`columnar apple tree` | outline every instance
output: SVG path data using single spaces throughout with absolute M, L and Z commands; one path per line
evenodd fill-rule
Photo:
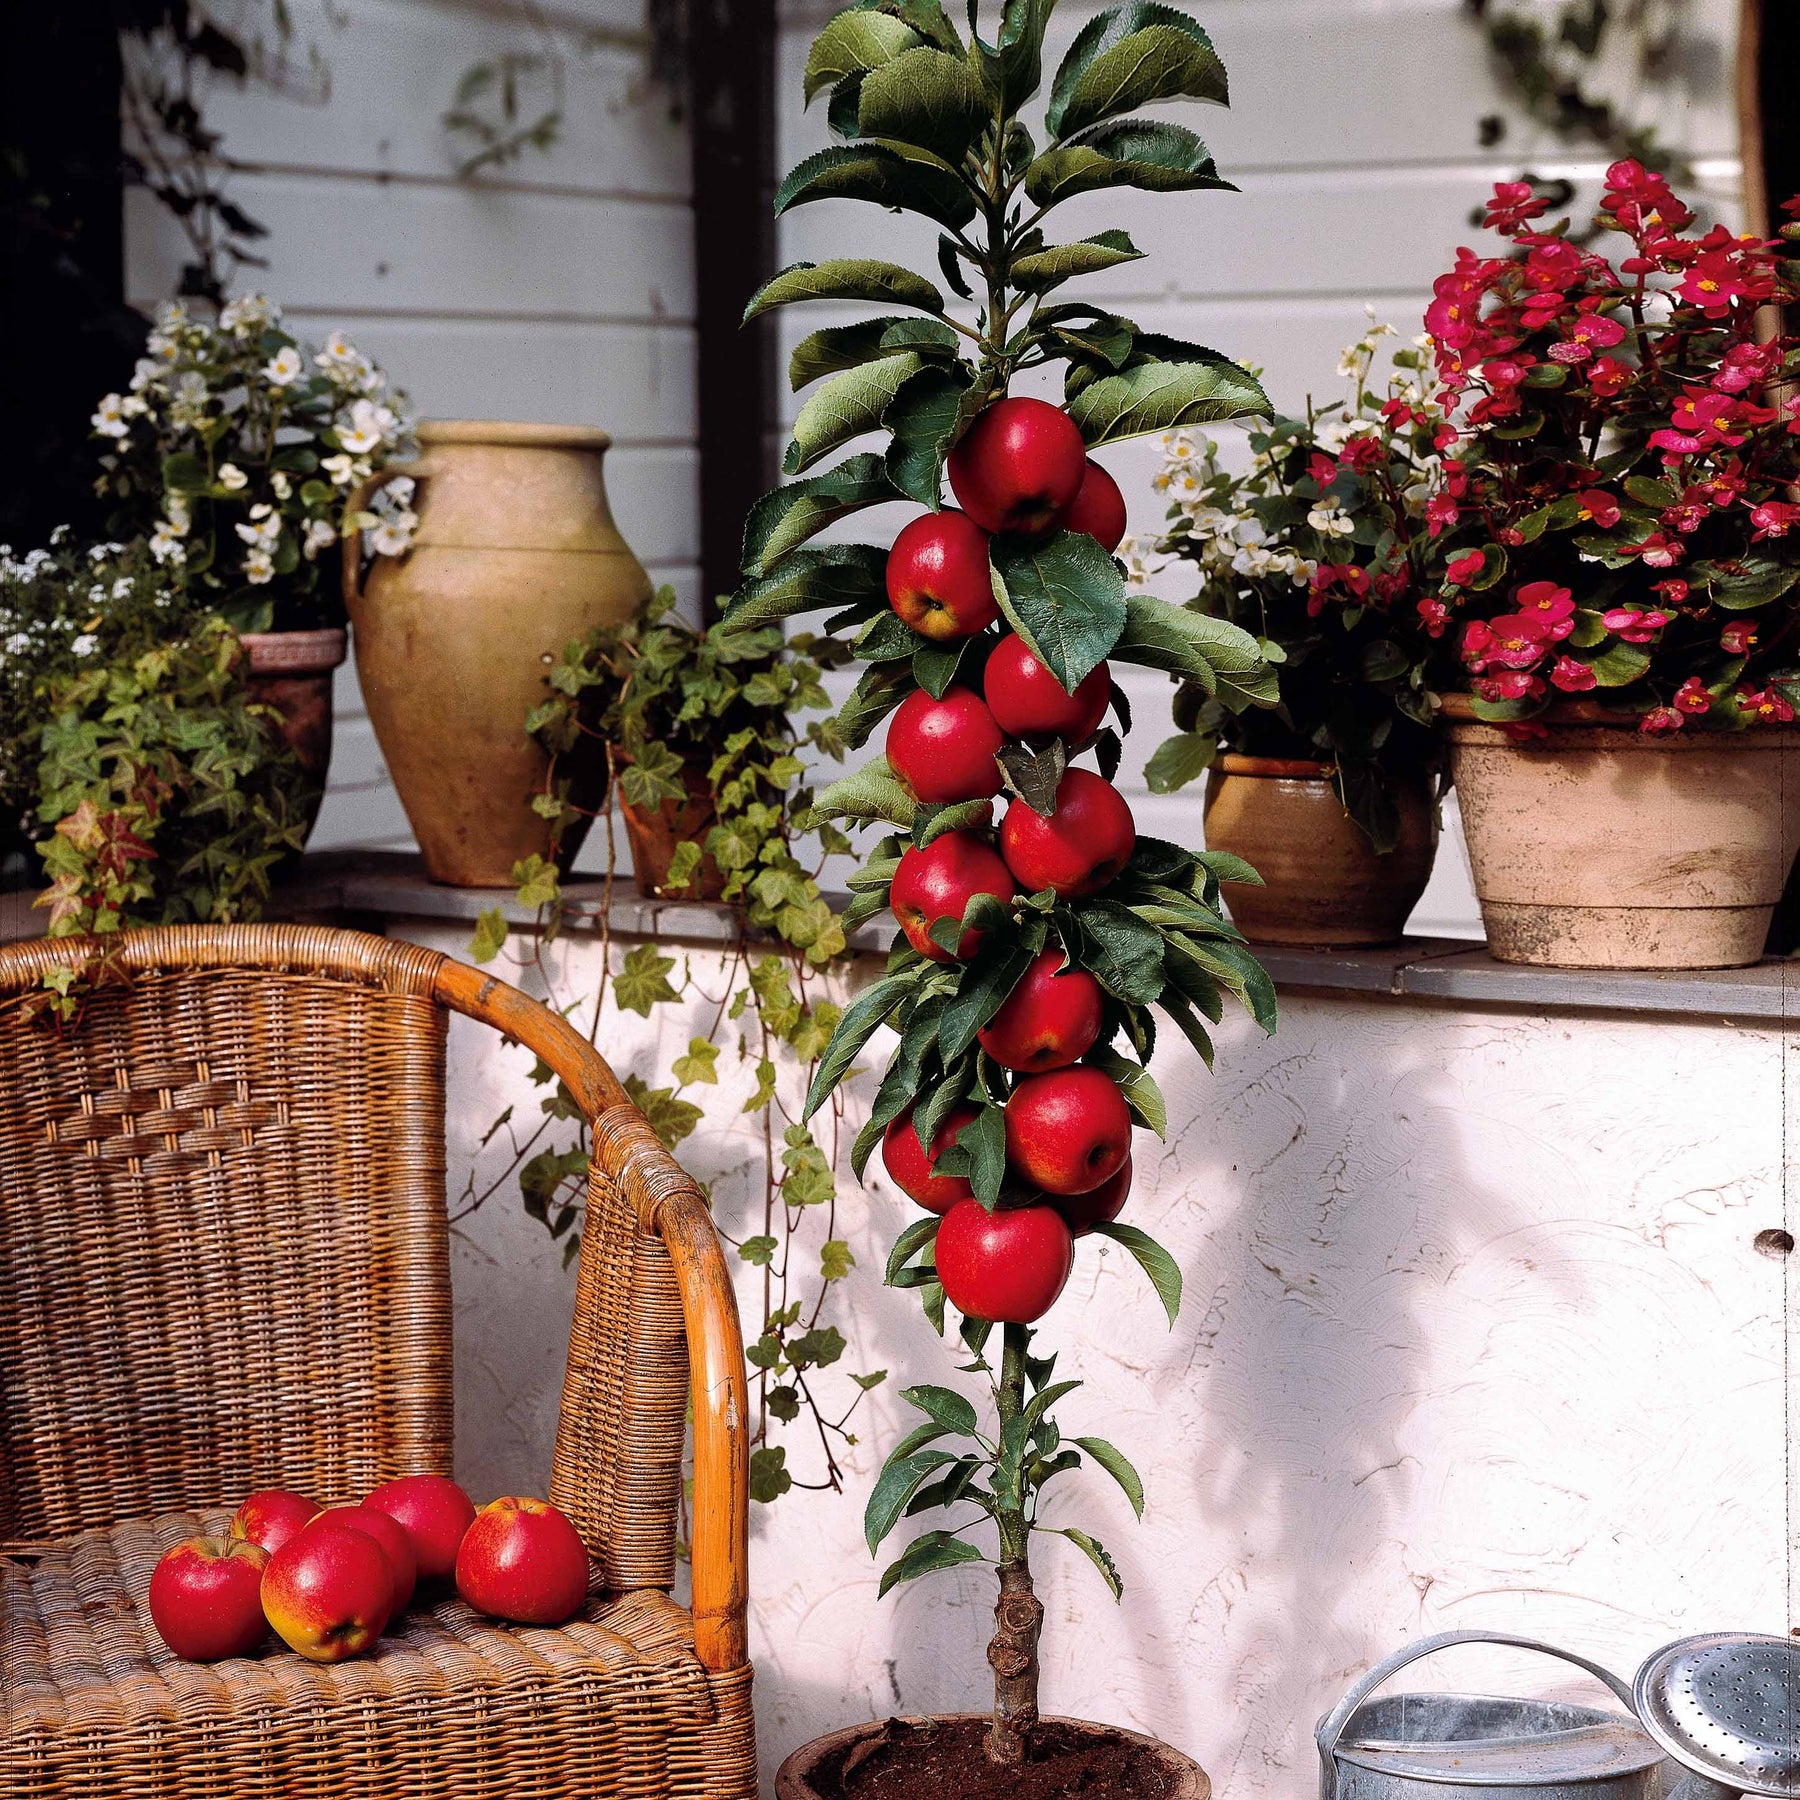
M 999 1574 L 990 1757 L 1017 1762 L 1036 1717 L 1039 1605 L 1028 1566 L 1031 1535 L 1052 1529 L 1082 1549 L 1117 1594 L 1117 1569 L 1093 1535 L 1042 1518 L 1045 1490 L 1087 1459 L 1110 1474 L 1141 1513 L 1142 1484 L 1123 1452 L 1096 1436 L 1064 1437 L 1052 1410 L 1077 1387 L 1031 1350 L 1031 1330 L 1067 1282 L 1078 1237 L 1104 1234 L 1137 1258 L 1174 1321 L 1182 1284 L 1173 1259 L 1127 1220 L 1133 1126 L 1163 1131 L 1165 1107 L 1148 1070 L 1160 1012 L 1206 1060 L 1227 994 L 1273 1029 L 1270 983 L 1219 911 L 1218 879 L 1254 879 L 1241 863 L 1140 834 L 1113 780 L 1130 720 L 1108 660 L 1140 663 L 1195 682 L 1233 709 L 1276 701 L 1274 676 L 1255 640 L 1237 628 L 1129 591 L 1114 552 L 1126 529 L 1123 497 L 1088 449 L 1140 434 L 1267 412 L 1258 381 L 1215 351 L 1150 332 L 1062 290 L 1141 255 L 1123 230 L 1052 242 L 1045 221 L 1065 200 L 1108 188 L 1176 192 L 1228 187 L 1198 136 L 1139 107 L 1178 99 L 1226 103 L 1227 75 L 1204 30 L 1172 6 L 1133 0 L 1083 26 L 1054 75 L 1038 135 L 1020 117 L 1041 86 L 1050 0 L 1010 0 L 986 23 L 971 0 L 966 38 L 936 0 L 864 0 L 836 13 L 811 47 L 805 97 L 827 96 L 835 143 L 799 164 L 779 186 L 777 211 L 839 197 L 923 215 L 938 227 L 937 281 L 897 263 L 860 258 L 791 265 L 754 296 L 746 318 L 799 301 L 875 302 L 887 311 L 812 333 L 792 351 L 794 389 L 819 384 L 798 413 L 782 485 L 752 510 L 730 622 L 748 627 L 824 609 L 867 666 L 839 719 L 851 748 L 887 723 L 886 753 L 817 796 L 814 818 L 891 827 L 856 876 L 848 927 L 891 907 L 900 927 L 883 976 L 846 1008 L 807 1102 L 816 1109 L 883 1024 L 899 1041 L 852 1157 L 859 1176 L 879 1142 L 890 1177 L 925 1210 L 895 1242 L 887 1281 L 915 1292 L 939 1332 L 954 1307 L 970 1373 L 988 1377 L 995 1418 L 939 1384 L 906 1390 L 923 1420 L 890 1455 L 866 1511 L 872 1550 L 905 1517 L 947 1508 L 949 1522 L 914 1539 L 884 1573 L 881 1590 L 936 1569 L 991 1559 Z M 889 547 L 811 541 L 846 514 L 903 498 L 923 508 Z M 1016 376 L 1061 365 L 1063 405 L 1009 392 Z M 878 431 L 888 442 L 811 474 L 833 451 Z

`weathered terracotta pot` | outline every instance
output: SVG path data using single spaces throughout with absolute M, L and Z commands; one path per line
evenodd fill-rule
M 1233 921 L 1252 943 L 1328 948 L 1372 946 L 1397 942 L 1430 877 L 1439 835 L 1437 810 L 1426 775 L 1399 789 L 1400 839 L 1393 851 L 1380 856 L 1343 809 L 1325 763 L 1224 754 L 1209 771 L 1205 815 L 1206 846 L 1237 855 L 1257 869 L 1267 885 L 1222 884 Z
M 514 862 L 549 853 L 549 824 L 529 809 L 545 780 L 548 759 L 524 731 L 526 716 L 546 694 L 545 677 L 556 654 L 595 627 L 627 618 L 650 595 L 650 580 L 612 521 L 602 474 L 608 434 L 585 428 L 474 421 L 426 421 L 419 427 L 420 462 L 384 471 L 367 491 L 402 473 L 415 477 L 419 529 L 404 557 L 376 557 L 364 587 L 356 538 L 345 544 L 345 592 L 355 632 L 358 672 L 374 729 L 432 879 L 452 886 L 510 887 Z M 558 761 L 558 775 L 572 779 L 572 804 L 592 810 L 604 795 L 604 755 L 591 739 L 579 755 Z M 585 823 L 566 830 L 560 857 L 566 867 L 585 834 Z
M 882 1731 L 885 1721 L 872 1721 L 821 1736 L 791 1753 L 778 1769 L 776 1781 L 777 1800 L 826 1800 L 826 1793 L 812 1783 L 815 1773 L 827 1770 L 833 1773 L 860 1743 Z M 1170 1784 L 1166 1800 L 1209 1800 L 1212 1791 L 1209 1775 L 1193 1760 L 1157 1739 L 1117 1727 L 1082 1721 L 1048 1717 L 1044 1720 L 1079 1732 L 1128 1742 L 1149 1751 L 1165 1768 Z M 949 1723 L 978 1715 L 940 1715 L 932 1722 Z M 1105 1790 L 1093 1789 L 1089 1800 L 1109 1800 Z
M 653 812 L 637 808 L 620 796 L 620 806 L 630 847 L 637 890 L 645 898 L 662 898 L 676 848 L 686 840 L 703 844 L 716 820 L 715 803 L 703 768 L 685 767 L 682 774 L 688 791 L 685 801 L 666 799 Z M 716 901 L 722 896 L 726 878 L 711 855 L 705 854 L 694 882 L 681 888 L 676 898 Z
M 341 627 L 316 630 L 243 634 L 240 639 L 247 655 L 247 684 L 256 700 L 273 708 L 282 718 L 281 735 L 310 779 L 302 805 L 306 833 L 310 836 L 324 795 L 332 752 L 334 671 L 347 659 L 347 634 Z
M 1448 696 L 1445 707 L 1452 773 L 1491 954 L 1503 961 L 1575 968 L 1694 969 L 1746 966 L 1758 960 L 1800 840 L 1800 729 L 1752 729 L 1741 733 L 1643 734 L 1632 721 L 1610 724 L 1590 702 L 1569 705 L 1546 715 L 1546 736 L 1515 742 L 1504 729 L 1475 720 L 1466 696 Z

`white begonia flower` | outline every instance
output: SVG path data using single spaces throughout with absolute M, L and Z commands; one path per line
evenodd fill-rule
M 99 647 L 99 638 L 91 632 L 84 632 L 75 638 L 70 647 L 73 654 L 78 658 L 85 658 L 95 653 Z
M 221 465 L 218 472 L 218 479 L 221 485 L 233 492 L 240 491 L 247 487 L 249 479 L 243 470 L 234 463 L 228 461 Z
M 169 527 L 176 535 L 185 536 L 191 527 L 191 514 L 188 500 L 184 495 L 172 493 L 165 495 L 164 510 Z
M 243 567 L 245 578 L 252 585 L 262 585 L 272 580 L 275 573 L 273 559 L 265 549 L 253 549 L 245 557 Z
M 154 359 L 149 357 L 142 357 L 136 360 L 129 386 L 133 393 L 139 393 L 160 381 L 162 374 L 162 369 Z
M 257 549 L 266 549 L 274 544 L 281 531 L 281 518 L 267 503 L 260 503 L 250 509 L 249 522 L 237 522 L 233 528 L 241 540 Z
M 313 560 L 321 550 L 335 543 L 338 535 L 335 527 L 328 520 L 314 519 L 307 522 L 302 548 L 304 556 L 309 560 Z
M 220 329 L 241 336 L 246 336 L 279 319 L 279 309 L 264 296 L 252 294 L 238 297 L 226 304 L 219 314 L 218 322 Z
M 178 564 L 185 561 L 185 546 L 167 519 L 158 521 L 149 540 L 149 549 L 159 565 L 171 561 Z
M 178 427 L 197 427 L 205 421 L 209 396 L 206 378 L 196 370 L 183 371 L 175 382 L 170 417 Z
M 401 555 L 410 548 L 418 522 L 418 515 L 409 509 L 381 518 L 369 534 L 369 542 L 376 553 L 386 555 Z
M 340 453 L 321 459 L 321 468 L 330 475 L 334 485 L 347 488 L 360 478 L 358 471 L 361 467 L 357 459 L 346 453 Z
M 129 426 L 123 411 L 124 397 L 117 393 L 110 393 L 102 397 L 91 419 L 94 431 L 98 434 L 121 440 L 127 438 Z
M 132 578 L 122 575 L 113 582 L 111 590 L 111 598 L 115 601 L 121 601 L 129 597 L 132 591 L 133 585 Z
M 1312 529 L 1327 537 L 1353 535 L 1355 528 L 1355 520 L 1341 510 L 1335 498 L 1324 498 L 1317 502 L 1307 514 L 1307 523 Z
M 390 409 L 368 398 L 360 398 L 351 405 L 349 426 L 339 424 L 337 433 L 342 449 L 356 455 L 362 455 L 382 447 L 397 435 L 398 418 Z
M 389 481 L 382 491 L 401 507 L 409 506 L 416 492 L 416 483 L 413 477 L 402 475 Z
M 16 632 L 5 640 L 4 649 L 8 655 L 18 656 L 23 655 L 31 649 L 31 640 L 25 632 Z
M 283 348 L 264 366 L 262 373 L 269 383 L 278 388 L 286 388 L 305 374 L 305 366 L 297 350 L 291 345 Z
M 284 501 L 291 497 L 292 487 L 290 478 L 286 471 L 277 469 L 270 472 L 271 488 L 278 499 Z
M 332 332 L 323 349 L 315 357 L 315 363 L 326 372 L 336 386 L 355 391 L 366 391 L 375 375 L 373 365 L 348 339 L 341 330 Z

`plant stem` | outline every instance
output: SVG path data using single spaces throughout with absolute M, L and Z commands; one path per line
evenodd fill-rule
M 995 1608 L 996 1629 L 986 1655 L 994 1673 L 995 1695 L 991 1729 L 985 1745 L 988 1761 L 1005 1766 L 1017 1765 L 1025 1759 L 1029 1736 L 1037 1721 L 1039 1676 L 1038 1645 L 1045 1610 L 1035 1596 L 1029 1566 L 1029 1525 L 1021 1505 L 998 1512 L 1000 1548 L 999 1593 Z M 1024 1411 L 1029 1330 L 1024 1324 L 1005 1324 L 1002 1366 L 997 1392 L 1001 1443 L 1005 1443 L 1008 1422 Z

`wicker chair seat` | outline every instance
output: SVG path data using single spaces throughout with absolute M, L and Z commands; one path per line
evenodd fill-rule
M 272 1639 L 256 1656 L 211 1664 L 186 1663 L 169 1654 L 151 1625 L 145 1596 L 158 1555 L 187 1535 L 224 1532 L 227 1514 L 180 1513 L 83 1532 L 29 1559 L 0 1560 L 0 1759 L 9 1793 L 116 1794 L 186 1800 L 260 1796 L 357 1796 L 690 1795 L 728 1793 L 743 1777 L 703 1765 L 704 1745 L 735 1744 L 738 1763 L 750 1740 L 749 1669 L 713 1676 L 695 1660 L 691 1616 L 660 1590 L 592 1595 L 583 1616 L 560 1629 L 509 1627 L 484 1619 L 453 1596 L 413 1610 L 367 1655 L 336 1665 L 311 1664 Z

